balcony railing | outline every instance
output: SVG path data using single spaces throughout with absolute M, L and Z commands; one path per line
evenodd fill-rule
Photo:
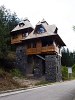
M 38 47 L 34 48 L 28 48 L 27 51 L 27 55 L 38 54 L 51 53 L 59 53 L 59 48 L 55 46 L 47 46 L 43 47 L 39 48 L 40 47 L 36 48 Z
M 21 41 L 17 39 L 11 39 L 11 44 L 20 43 Z

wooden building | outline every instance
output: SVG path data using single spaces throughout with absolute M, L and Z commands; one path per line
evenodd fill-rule
M 19 23 L 20 24 L 16 26 L 11 32 L 11 44 L 17 45 L 16 46 L 16 63 L 18 67 L 25 75 L 32 74 L 35 76 L 33 77 L 40 77 L 45 76 L 45 79 L 52 82 L 56 81 L 60 81 L 62 79 L 61 70 L 61 47 L 65 46 L 65 44 L 58 34 L 57 35 L 58 31 L 58 28 L 54 25 L 50 25 L 43 19 L 40 23 L 40 21 L 36 24 L 35 29 L 33 27 L 28 19 L 26 18 L 25 20 Z

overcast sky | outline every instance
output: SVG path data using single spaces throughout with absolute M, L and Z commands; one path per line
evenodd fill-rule
M 58 33 L 63 40 L 67 46 L 71 51 L 75 50 L 75 32 L 74 32 L 72 27 L 73 27 L 74 24 L 75 26 L 75 0 L 0 0 L 0 6 L 3 5 L 8 9 L 9 9 L 13 12 L 17 12 L 16 13 L 19 18 L 23 18 L 28 17 L 28 18 L 34 27 L 36 25 L 38 21 L 40 21 L 44 18 L 50 25 L 53 24 L 55 24 L 58 28 Z

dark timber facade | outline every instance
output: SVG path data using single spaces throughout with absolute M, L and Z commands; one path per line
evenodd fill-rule
M 44 76 L 46 80 L 51 82 L 60 81 L 62 79 L 61 70 L 61 47 L 64 46 L 65 46 L 65 44 L 57 33 L 58 32 L 58 28 L 54 25 L 49 25 L 44 19 L 40 22 L 37 23 L 35 27 L 35 30 L 32 26 L 29 20 L 27 18 L 18 25 L 11 31 L 11 44 L 17 45 L 16 46 L 16 62 L 17 66 L 23 73 L 23 74 L 27 76 L 28 75 L 33 74 L 33 76 L 38 78 Z

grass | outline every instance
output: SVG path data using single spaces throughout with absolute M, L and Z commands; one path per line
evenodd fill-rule
M 12 74 L 11 74 L 7 72 L 2 69 L 0 69 L 0 91 L 10 90 L 20 88 L 26 88 L 28 86 L 21 86 L 21 84 L 20 84 L 14 80 Z
M 41 81 L 39 82 L 38 82 L 34 85 L 36 86 L 43 85 L 52 84 L 50 82 L 46 81 Z
M 20 71 L 21 70 L 15 68 L 10 71 L 10 72 L 12 76 L 21 77 L 23 76 Z

